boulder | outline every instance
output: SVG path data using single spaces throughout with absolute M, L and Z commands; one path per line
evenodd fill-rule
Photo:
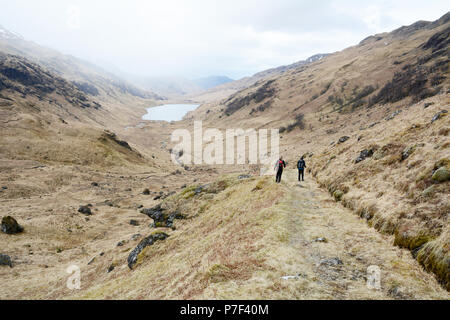
M 432 176 L 432 180 L 442 183 L 450 180 L 450 172 L 446 167 L 442 167 L 437 170 L 436 170 Z
M 338 142 L 340 144 L 345 142 L 351 138 L 347 136 L 344 136 L 340 138 Z
M 133 219 L 129 221 L 130 225 L 135 226 L 139 226 L 139 222 L 136 220 Z
M 149 246 L 153 245 L 156 241 L 160 241 L 165 240 L 168 236 L 168 235 L 162 232 L 156 232 L 151 235 L 145 238 L 133 249 L 129 255 L 127 261 L 129 269 L 133 269 L 134 265 L 138 262 L 138 258 L 141 252 L 148 246 Z
M 80 206 L 80 209 L 79 207 L 78 212 L 83 214 L 86 215 L 92 215 L 92 214 L 91 210 L 89 206 Z
M 362 151 L 361 152 L 360 154 L 355 161 L 355 163 L 358 163 L 364 161 L 366 158 L 371 157 L 373 156 L 374 152 L 372 149 L 368 150 L 366 149 Z
M 20 226 L 14 218 L 10 216 L 7 216 L 2 218 L 1 227 L 1 231 L 7 234 L 15 234 L 20 233 L 23 231 L 23 227 Z
M 0 254 L 0 266 L 8 266 L 12 268 L 13 267 L 11 258 L 9 258 L 11 257 L 5 254 Z

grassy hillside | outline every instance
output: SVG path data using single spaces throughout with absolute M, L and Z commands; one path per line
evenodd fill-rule
M 343 191 L 342 202 L 367 219 L 370 225 L 384 233 L 396 235 L 393 244 L 408 248 L 426 269 L 436 273 L 444 285 L 448 287 L 450 270 L 448 244 L 448 179 L 438 182 L 432 178 L 436 170 L 448 170 L 449 147 L 448 143 L 449 69 L 449 43 L 450 13 L 435 22 L 419 22 L 388 33 L 379 34 L 365 39 L 358 45 L 330 55 L 314 63 L 291 70 L 280 76 L 257 83 L 218 102 L 205 104 L 187 120 L 202 119 L 209 126 L 223 128 L 281 128 L 281 152 L 293 166 L 301 155 L 307 154 L 311 170 L 322 185 L 333 193 L 337 190 Z M 354 163 L 363 150 L 368 160 Z

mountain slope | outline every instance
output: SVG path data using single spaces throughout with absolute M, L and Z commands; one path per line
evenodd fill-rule
M 109 111 L 70 82 L 32 62 L 22 57 L 0 53 L 0 121 L 1 137 L 0 158 L 5 159 L 36 160 L 45 163 L 81 164 L 102 167 L 124 165 L 131 163 L 141 164 L 145 162 L 143 157 L 129 146 L 121 145 L 119 140 L 112 134 L 103 131 L 108 125 L 104 122 L 112 118 Z
M 140 89 L 112 74 L 90 63 L 68 55 L 64 55 L 54 50 L 43 47 L 30 41 L 25 40 L 21 36 L 11 32 L 0 26 L 0 52 L 22 56 L 43 66 L 50 71 L 61 76 L 70 81 L 81 90 L 85 93 L 94 96 L 111 99 L 119 99 L 123 96 L 128 96 L 140 98 L 158 100 L 162 98 L 155 94 Z
M 289 65 L 273 68 L 259 72 L 252 76 L 233 81 L 227 82 L 225 84 L 219 85 L 200 94 L 194 95 L 190 95 L 191 99 L 207 103 L 223 99 L 239 91 L 252 86 L 267 79 L 275 78 L 280 76 L 289 70 L 293 70 L 306 65 L 319 61 L 329 54 L 318 54 L 306 59 Z

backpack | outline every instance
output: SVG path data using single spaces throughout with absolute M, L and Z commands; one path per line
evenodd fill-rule
M 297 164 L 298 169 L 304 169 L 305 165 L 305 164 L 304 160 L 299 160 Z
M 283 160 L 278 160 L 277 164 L 276 165 L 276 169 L 277 171 L 281 169 L 282 171 L 284 162 Z

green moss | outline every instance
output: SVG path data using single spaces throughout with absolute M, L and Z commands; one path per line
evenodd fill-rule
M 450 259 L 448 259 L 448 255 L 441 249 L 436 249 L 434 244 L 432 242 L 425 244 L 423 248 L 418 252 L 417 259 L 424 267 L 427 271 L 435 273 L 440 281 L 443 283 L 446 289 L 450 291 Z
M 340 190 L 337 190 L 333 192 L 333 196 L 334 198 L 337 202 L 341 201 L 344 194 L 344 192 Z
M 410 250 L 414 250 L 420 247 L 428 242 L 433 240 L 434 238 L 431 236 L 426 234 L 420 233 L 417 234 L 413 232 L 404 231 L 406 232 L 395 231 L 395 236 L 394 245 L 401 247 L 406 248 Z
M 231 270 L 227 267 L 223 265 L 219 264 L 216 264 L 211 267 L 207 273 L 207 276 L 211 282 L 215 283 L 228 281 L 229 279 L 229 274 Z
M 187 192 L 182 195 L 184 199 L 189 199 L 194 197 L 196 193 L 194 192 L 196 191 L 190 191 L 188 192 Z
M 437 170 L 436 170 L 432 177 L 432 180 L 440 183 L 445 182 L 450 180 L 450 171 L 445 167 L 441 167 Z
M 182 197 L 183 196 L 189 193 L 194 192 L 197 187 L 198 186 L 189 186 L 185 188 L 181 193 Z

